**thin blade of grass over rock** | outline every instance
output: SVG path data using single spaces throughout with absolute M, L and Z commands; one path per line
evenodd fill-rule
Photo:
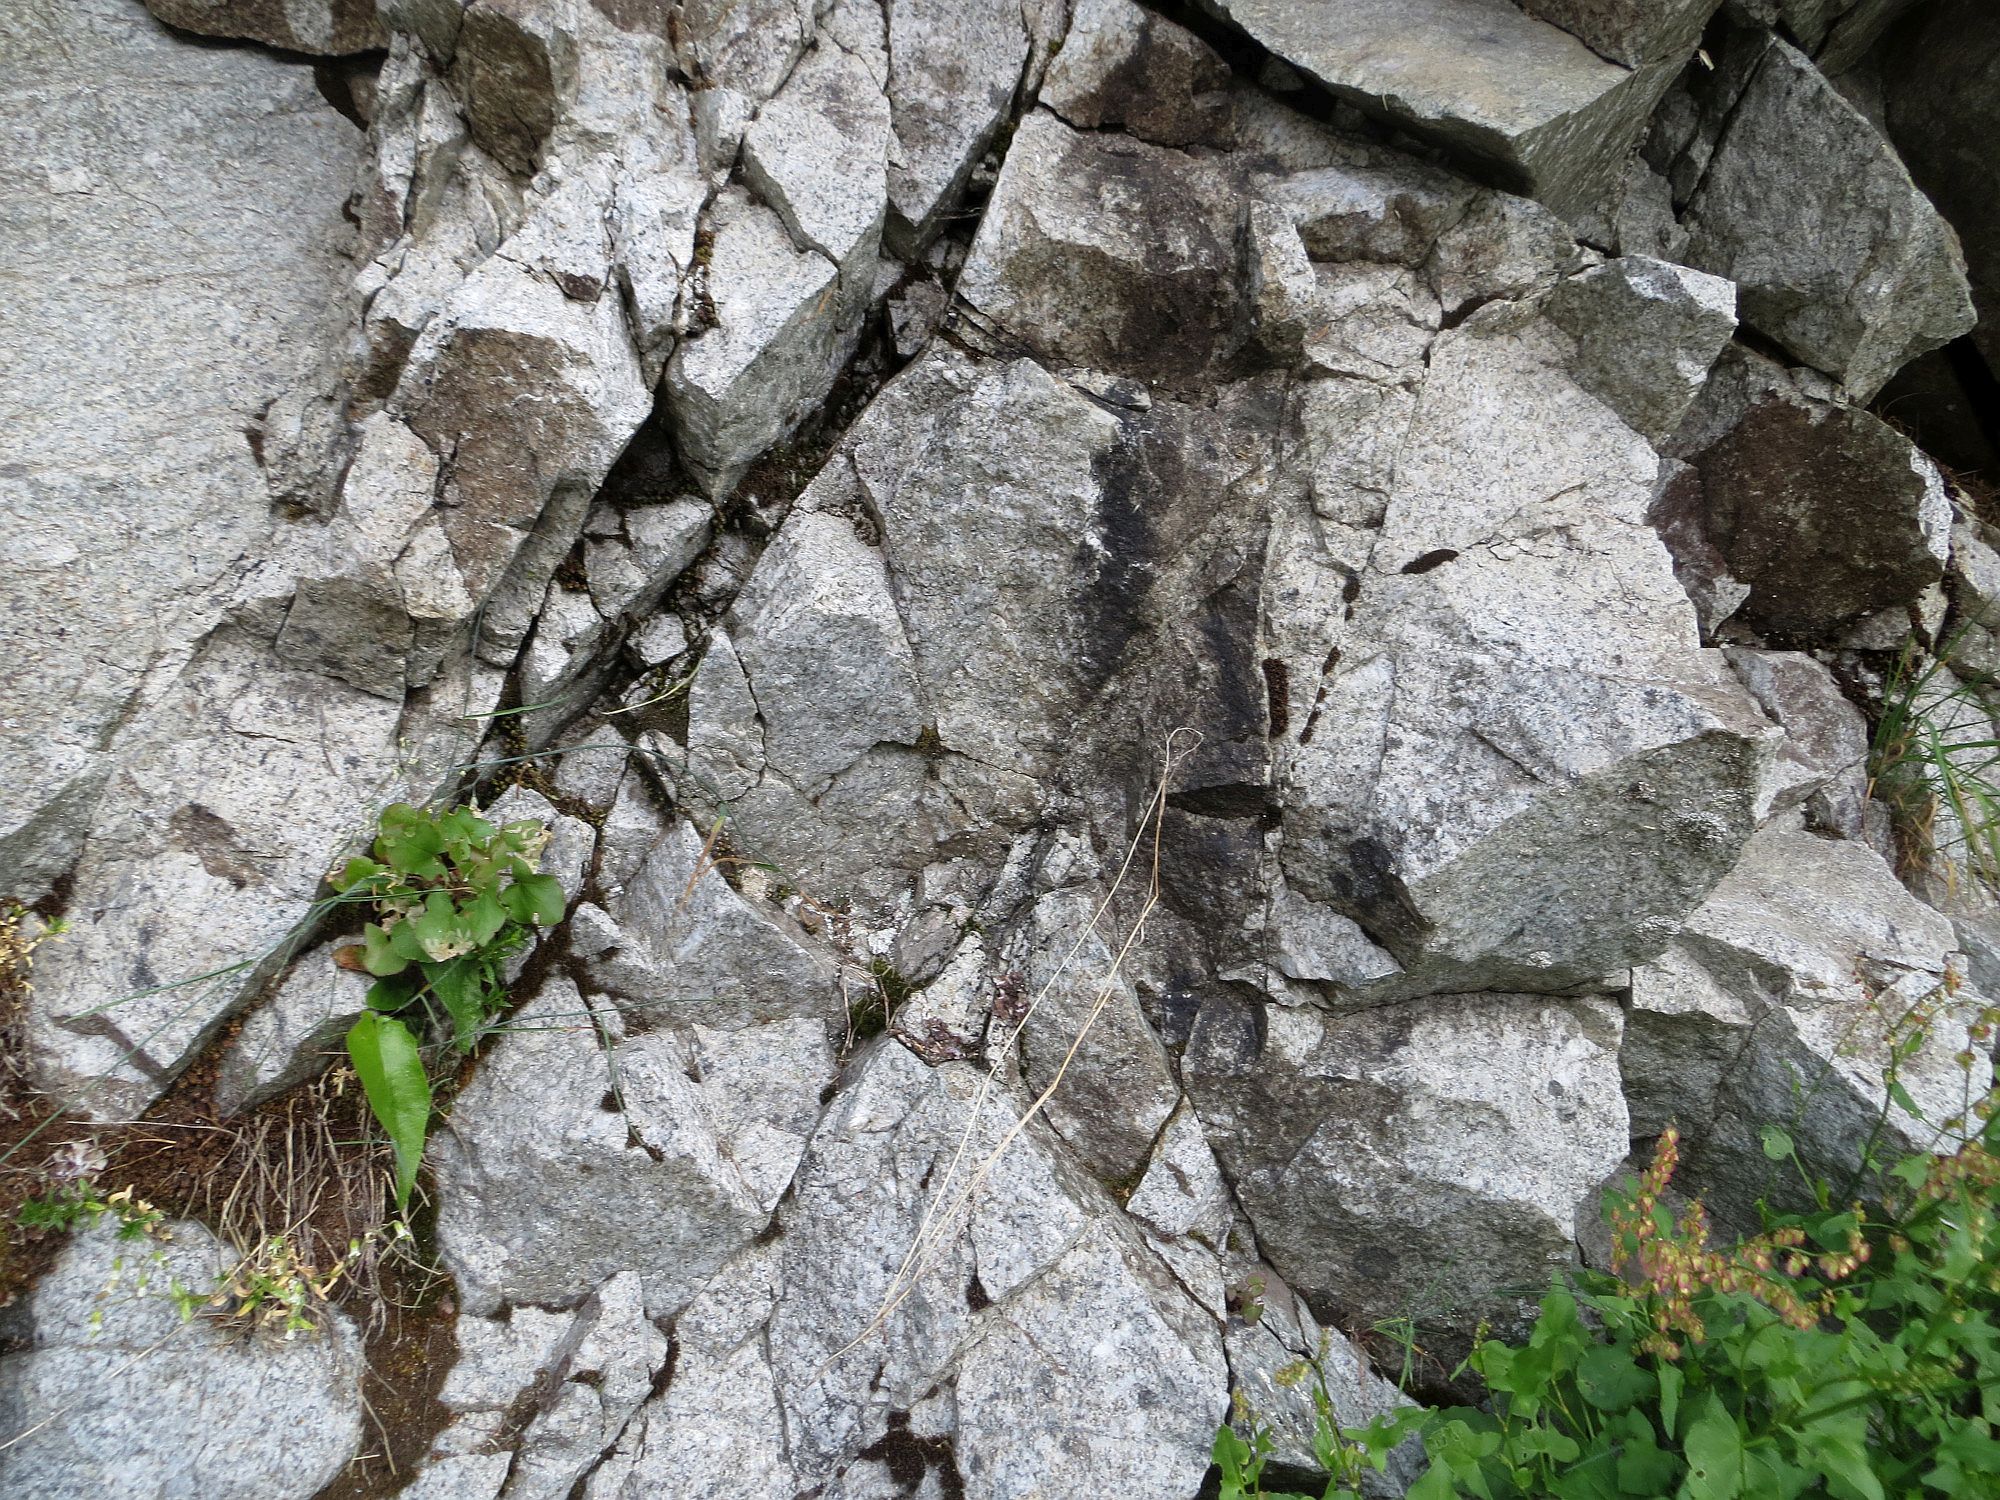
M 1911 866 L 1937 873 L 1951 889 L 1967 878 L 2000 891 L 2000 737 L 1992 714 L 1996 686 L 1990 676 L 1968 669 L 1956 659 L 1957 636 L 1944 640 L 1932 655 L 1914 641 L 1906 645 L 1884 683 L 1881 716 L 1871 745 L 1869 793 L 1889 807 Z

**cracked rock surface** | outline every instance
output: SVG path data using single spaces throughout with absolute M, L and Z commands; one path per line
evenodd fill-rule
M 2000 532 L 1925 444 L 1899 371 L 1991 389 L 1991 25 L 1955 0 L 1221 0 L 1159 9 L 1125 0 L 81 0 L 8 13 L 0 333 L 23 367 L 6 392 L 0 547 L 0 891 L 73 929 L 39 953 L 17 1047 L 36 1097 L 98 1127 L 191 1106 L 240 1122 L 335 1070 L 365 995 L 322 882 L 393 800 L 466 801 L 546 822 L 568 917 L 512 963 L 507 1021 L 438 1086 L 419 1235 L 452 1299 L 382 1437 L 410 1462 L 389 1481 L 363 1461 L 361 1306 L 302 1343 L 229 1343 L 144 1288 L 92 1319 L 123 1252 L 103 1233 L 71 1242 L 0 1330 L 0 1490 L 53 1495 L 395 1495 L 424 1500 L 635 1500 L 716 1494 L 784 1500 L 1193 1498 L 1234 1389 L 1247 1392 L 1289 1465 L 1312 1463 L 1307 1362 L 1350 1423 L 1404 1401 L 1362 1330 L 1399 1318 L 1444 1355 L 1533 1313 L 1521 1292 L 1589 1256 L 1601 1187 L 1676 1125 L 1688 1183 L 1733 1227 L 1772 1189 L 1759 1126 L 1783 1118 L 1804 1161 L 1843 1174 L 1882 1107 L 1898 1024 L 1926 1022 L 1897 1084 L 1934 1120 L 1951 1112 L 1969 1020 L 2000 975 L 2000 899 L 1896 847 L 1870 778 L 1869 724 L 1896 653 L 1957 642 L 1965 682 L 2000 663 Z M 163 1253 L 187 1278 L 241 1251 L 188 1221 Z M 1992 738 L 1992 706 L 1967 689 L 1955 728 Z

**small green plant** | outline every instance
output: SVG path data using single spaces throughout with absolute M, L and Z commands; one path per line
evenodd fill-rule
M 369 1106 L 394 1147 L 397 1164 L 397 1207 L 406 1209 L 422 1156 L 433 1099 L 422 1044 L 434 1033 L 459 1055 L 469 1052 L 506 1003 L 505 963 L 528 943 L 531 928 L 561 921 L 566 903 L 557 879 L 536 869 L 550 834 L 541 822 L 527 819 L 497 828 L 468 806 L 438 812 L 396 803 L 384 811 L 369 855 L 352 858 L 328 878 L 343 899 L 372 902 L 375 914 L 357 948 L 342 949 L 336 960 L 377 977 L 367 994 L 368 1009 L 352 1026 L 345 1041 Z
M 1390 1453 L 1416 1430 L 1427 1414 L 1422 1408 L 1411 1407 L 1392 1416 L 1376 1418 L 1364 1428 L 1342 1427 L 1335 1422 L 1331 1399 L 1317 1365 L 1303 1360 L 1276 1373 L 1279 1384 L 1294 1385 L 1310 1377 L 1314 1382 L 1313 1460 L 1329 1479 L 1318 1497 L 1265 1490 L 1262 1477 L 1277 1448 L 1274 1433 L 1239 1389 L 1232 1398 L 1233 1424 L 1225 1423 L 1218 1430 L 1211 1454 L 1220 1475 L 1219 1500 L 1359 1500 L 1364 1474 L 1386 1470 Z
M 137 1198 L 130 1187 L 104 1194 L 93 1181 L 84 1178 L 23 1201 L 15 1220 L 24 1231 L 36 1236 L 67 1233 L 77 1229 L 92 1227 L 107 1215 L 116 1217 L 118 1238 L 130 1241 L 164 1234 L 165 1215 L 149 1203 Z
M 240 1325 L 254 1335 L 285 1341 L 319 1330 L 322 1310 L 336 1286 L 363 1252 L 360 1241 L 352 1242 L 343 1258 L 326 1271 L 305 1263 L 289 1236 L 273 1234 L 261 1242 L 233 1268 L 220 1276 L 205 1310 L 209 1316 Z
M 1956 659 L 1956 636 L 1941 643 L 1933 656 L 1913 642 L 1905 647 L 1884 683 L 1881 715 L 1870 744 L 1870 794 L 1888 806 L 1910 858 L 1952 881 L 1966 875 L 2000 890 L 2000 745 L 1987 704 L 1996 687 L 1988 675 L 1972 671 Z
M 33 988 L 31 977 L 36 949 L 47 942 L 60 937 L 68 931 L 68 924 L 60 918 L 44 921 L 16 902 L 0 902 L 0 997 L 29 994 Z
M 1665 1195 L 1676 1164 L 1676 1137 L 1666 1133 L 1646 1174 L 1607 1204 L 1626 1279 L 1587 1275 L 1549 1292 L 1525 1347 L 1482 1341 L 1466 1364 L 1492 1395 L 1488 1406 L 1433 1413 L 1423 1427 L 1430 1467 L 1410 1498 L 1675 1496 L 1679 1500 L 1733 1500 L 1764 1496 L 1823 1500 L 2000 1494 L 2000 1145 L 1991 1093 L 1976 1108 L 1985 1130 L 1950 1157 L 1910 1157 L 1892 1169 L 1892 1200 L 1871 1210 L 1855 1203 L 1777 1219 L 1762 1233 L 1725 1250 L 1713 1246 L 1699 1201 L 1672 1213 Z M 1777 1158 L 1787 1146 L 1775 1138 L 1766 1147 Z

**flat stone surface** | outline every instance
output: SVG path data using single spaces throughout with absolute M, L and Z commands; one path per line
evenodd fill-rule
M 267 535 L 270 499 L 251 436 L 265 407 L 310 360 L 319 321 L 347 269 L 341 212 L 362 148 L 362 135 L 318 95 L 311 67 L 241 47 L 190 48 L 125 0 L 81 0 L 72 6 L 19 8 L 0 20 L 0 41 L 16 64 L 2 85 L 0 257 L 19 280 L 0 310 L 0 338 L 16 369 L 0 402 L 10 461 L 0 485 L 10 522 L 0 543 L 0 633 L 10 665 L 0 689 L 0 750 L 11 769 L 0 797 L 0 833 L 62 795 L 87 805 L 105 770 L 95 762 L 135 695 L 170 678 L 221 613 L 238 562 Z M 73 809 L 20 880 L 0 878 L 12 895 L 31 895 L 74 856 L 83 824 Z M 0 866 L 24 857 L 0 842 Z
M 200 1317 L 184 1320 L 170 1291 L 176 1283 L 203 1298 L 237 1258 L 198 1223 L 170 1222 L 171 1239 L 141 1235 L 128 1240 L 109 1222 L 78 1233 L 39 1282 L 27 1310 L 28 1332 L 23 1346 L 0 1359 L 0 1426 L 14 1439 L 0 1454 L 0 1482 L 10 1493 L 80 1500 L 115 1494 L 161 1500 L 197 1494 L 227 1500 L 309 1500 L 342 1472 L 363 1441 L 361 1341 L 346 1313 L 322 1308 L 320 1332 L 286 1340 L 254 1339 Z
M 1273 52 L 1363 109 L 1518 174 L 1520 184 L 1567 216 L 1589 218 L 1607 202 L 1654 101 L 1678 67 L 1679 57 L 1638 73 L 1599 56 L 1573 35 L 1526 14 L 1507 0 L 1205 0 L 1206 4 Z
M 1795 48 L 1774 40 L 1760 57 L 1728 116 L 1728 127 L 1686 212 L 1689 263 L 1737 282 L 1741 318 L 1801 359 L 1841 381 L 1856 402 L 1867 402 L 1904 363 L 1970 330 L 1975 320 L 1959 241 L 1874 127 Z

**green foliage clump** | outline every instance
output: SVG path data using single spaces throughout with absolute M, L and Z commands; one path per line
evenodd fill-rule
M 2000 1494 L 2000 1130 L 1992 1090 L 1972 1109 L 1973 1133 L 1952 1156 L 1911 1156 L 1890 1169 L 1883 1204 L 1833 1204 L 1821 1182 L 1815 1212 L 1772 1218 L 1762 1234 L 1718 1249 L 1699 1201 L 1671 1210 L 1666 1193 L 1678 1159 L 1675 1133 L 1663 1135 L 1647 1173 L 1606 1198 L 1622 1276 L 1584 1273 L 1548 1292 L 1525 1345 L 1481 1341 L 1459 1372 L 1476 1374 L 1489 1396 L 1481 1406 L 1405 1413 L 1396 1429 L 1342 1432 L 1369 1452 L 1411 1428 L 1421 1432 L 1430 1468 L 1409 1490 L 1410 1500 L 1661 1497 L 1689 1500 L 1879 1500 Z M 1258 1495 L 1255 1427 L 1250 1438 L 1217 1439 L 1226 1497 Z M 1794 1158 L 1783 1130 L 1769 1128 L 1764 1149 L 1775 1160 Z M 1239 1477 L 1248 1458 L 1256 1469 L 1232 1490 L 1228 1445 Z
M 527 945 L 532 927 L 551 925 L 564 917 L 565 901 L 557 879 L 536 869 L 550 834 L 541 822 L 527 819 L 497 827 L 463 805 L 441 813 L 396 803 L 384 811 L 369 855 L 352 858 L 328 878 L 343 899 L 372 902 L 376 919 L 366 925 L 359 948 L 343 950 L 343 962 L 377 976 L 367 995 L 368 1008 L 347 1034 L 347 1047 L 372 1111 L 396 1150 L 398 1208 L 406 1207 L 422 1157 L 433 1097 L 422 1045 L 434 1033 L 459 1054 L 468 1053 L 506 1004 L 505 962 Z
M 1410 1408 L 1390 1417 L 1378 1417 L 1365 1428 L 1343 1428 L 1336 1423 L 1329 1395 L 1315 1365 L 1303 1362 L 1277 1375 L 1285 1384 L 1308 1373 L 1315 1379 L 1313 1452 L 1316 1463 L 1330 1478 L 1318 1500 L 1359 1500 L 1365 1474 L 1385 1472 L 1391 1452 L 1418 1428 L 1427 1414 L 1422 1408 Z M 1275 1451 L 1275 1436 L 1238 1391 L 1234 1404 L 1236 1424 L 1244 1430 L 1240 1435 L 1228 1422 L 1220 1427 L 1211 1453 L 1221 1477 L 1218 1500 L 1313 1500 L 1309 1497 L 1265 1491 L 1262 1485 L 1263 1473 Z

